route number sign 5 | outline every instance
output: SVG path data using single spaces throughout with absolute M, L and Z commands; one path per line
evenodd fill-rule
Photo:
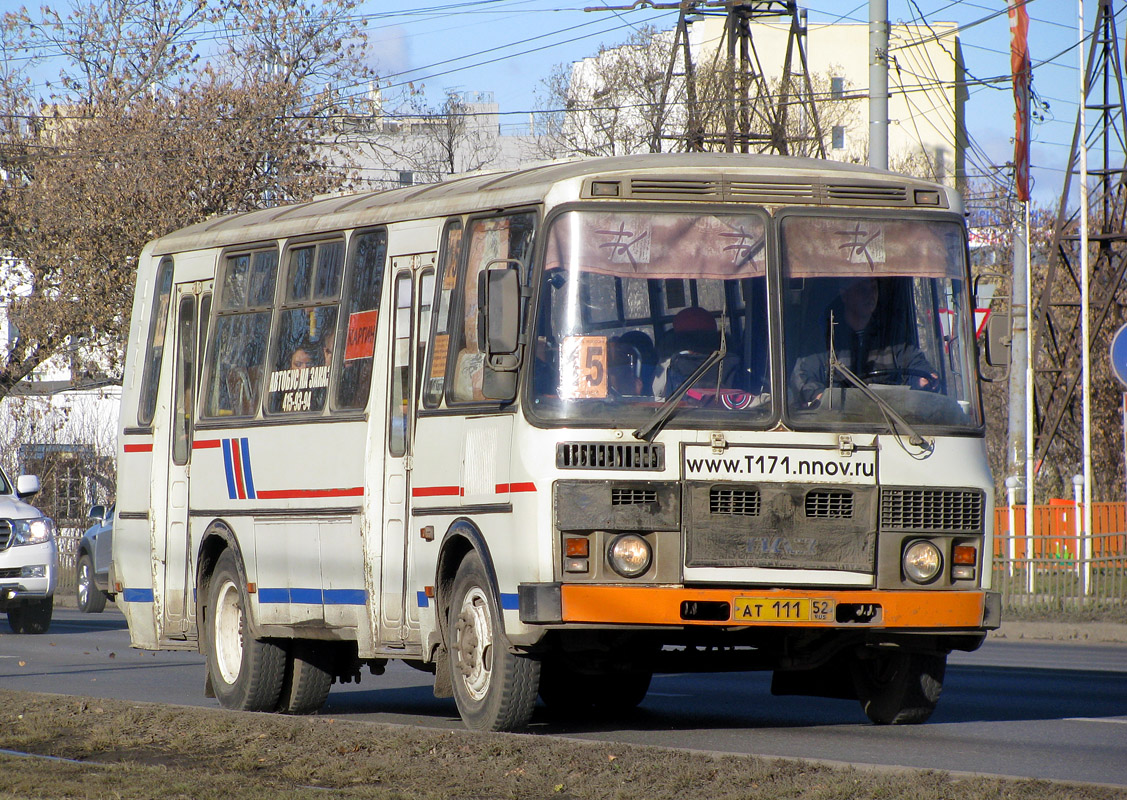
M 607 336 L 568 336 L 563 339 L 560 350 L 560 377 L 559 394 L 562 399 L 601 399 L 607 397 Z

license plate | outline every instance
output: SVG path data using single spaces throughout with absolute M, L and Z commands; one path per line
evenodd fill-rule
M 732 622 L 780 622 L 803 621 L 832 621 L 834 616 L 835 601 L 827 599 L 750 597 L 736 597 Z

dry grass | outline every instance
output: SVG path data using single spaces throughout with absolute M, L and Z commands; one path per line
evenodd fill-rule
M 652 748 L 563 740 L 527 735 L 480 734 L 339 721 L 329 717 L 300 718 L 0 691 L 0 749 L 67 759 L 51 760 L 0 753 L 0 798 L 163 798 L 340 798 L 409 798 L 413 800 L 486 800 L 519 798 L 684 800 L 688 798 L 840 800 L 844 798 L 904 800 L 991 799 L 1098 800 L 1127 797 L 1127 793 L 1111 789 L 1033 781 L 955 777 L 944 773 L 840 768 L 800 761 L 691 753 Z

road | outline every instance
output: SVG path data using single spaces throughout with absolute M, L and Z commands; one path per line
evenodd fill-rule
M 530 731 L 535 734 L 714 751 L 1089 782 L 1127 786 L 1127 646 L 991 640 L 975 654 L 952 654 L 941 701 L 930 723 L 921 726 L 879 727 L 868 724 L 856 701 L 770 696 L 770 674 L 658 675 L 640 709 L 619 718 L 588 723 L 560 722 L 538 708 Z M 4 625 L 0 634 L 0 686 L 8 690 L 56 693 L 218 708 L 217 702 L 203 697 L 203 659 L 198 653 L 132 651 L 122 615 L 112 607 L 98 616 L 58 608 L 50 632 L 42 636 L 15 636 Z M 430 676 L 393 661 L 384 676 L 368 676 L 359 684 L 335 686 L 323 713 L 358 722 L 386 722 L 438 728 L 461 728 L 452 700 L 432 697 Z

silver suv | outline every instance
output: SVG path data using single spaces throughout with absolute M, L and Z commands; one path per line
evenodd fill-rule
M 0 611 L 6 612 L 9 625 L 14 633 L 46 633 L 50 625 L 58 570 L 58 554 L 55 523 L 23 500 L 37 493 L 41 487 L 37 476 L 21 475 L 14 486 L 0 469 Z

